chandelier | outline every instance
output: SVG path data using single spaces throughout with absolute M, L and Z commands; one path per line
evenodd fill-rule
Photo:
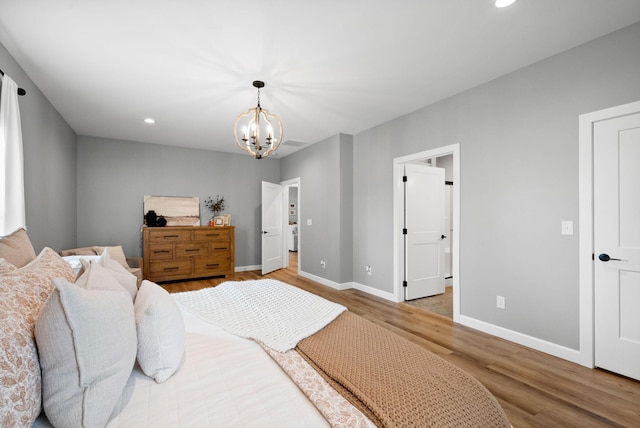
M 271 114 L 268 110 L 262 108 L 260 104 L 260 88 L 264 87 L 265 83 L 261 81 L 254 81 L 253 85 L 257 90 L 257 107 L 240 114 L 236 119 L 234 125 L 234 135 L 235 141 L 239 148 L 245 151 L 257 159 L 265 158 L 277 150 L 282 141 L 283 129 L 281 121 L 275 114 Z M 264 142 L 260 139 L 265 135 Z

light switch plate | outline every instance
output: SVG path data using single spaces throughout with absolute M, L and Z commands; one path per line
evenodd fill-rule
M 561 234 L 564 235 L 572 235 L 574 234 L 573 227 L 573 221 L 562 221 L 561 224 Z

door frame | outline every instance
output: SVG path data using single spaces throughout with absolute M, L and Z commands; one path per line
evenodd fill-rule
M 302 217 L 301 215 L 302 211 L 301 204 L 301 177 L 290 179 L 278 183 L 284 187 L 284 192 L 283 203 L 284 201 L 283 230 L 288 231 L 288 218 L 289 196 L 289 187 L 297 187 L 298 195 L 297 208 L 296 206 L 298 217 L 298 269 L 297 273 L 299 274 L 302 265 L 301 261 L 302 257 L 302 248 L 301 244 L 302 240 L 301 236 L 302 232 L 301 221 Z M 288 240 L 284 238 L 283 243 L 283 250 L 284 266 L 286 269 L 289 265 L 289 253 L 287 244 Z
M 594 189 L 593 176 L 593 126 L 595 122 L 614 118 L 640 112 L 640 101 L 579 115 L 579 253 L 579 363 L 585 366 L 593 368 L 595 364 L 595 319 L 594 290 L 595 286 L 594 277 L 594 246 L 593 193 Z
M 404 164 L 418 161 L 428 158 L 435 158 L 447 155 L 453 155 L 453 170 L 452 217 L 453 239 L 451 243 L 452 249 L 453 301 L 453 322 L 459 322 L 460 316 L 460 292 L 461 288 L 459 262 L 460 246 L 460 143 L 441 147 L 393 159 L 393 202 L 394 206 L 393 219 L 393 281 L 394 289 L 393 294 L 397 302 L 404 302 L 403 281 L 403 233 L 404 197 L 402 176 L 404 171 Z

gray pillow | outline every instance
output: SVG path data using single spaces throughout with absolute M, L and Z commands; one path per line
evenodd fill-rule
M 135 363 L 137 345 L 133 303 L 127 291 L 117 291 L 95 287 L 81 288 L 62 279 L 54 279 L 55 289 L 39 316 L 35 331 L 42 373 L 42 389 L 44 410 L 51 423 L 56 427 L 105 426 L 123 391 Z

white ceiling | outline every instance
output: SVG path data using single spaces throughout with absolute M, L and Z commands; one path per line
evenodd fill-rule
M 284 142 L 278 152 L 280 158 L 296 149 L 290 143 L 314 143 L 340 132 L 354 134 L 608 33 L 640 21 L 640 0 L 519 0 L 510 8 L 496 9 L 492 0 L 253 0 L 233 1 L 211 0 L 170 1 L 166 0 L 0 0 L 0 40 L 77 134 L 239 153 L 233 141 L 232 126 L 236 115 L 256 105 L 256 91 L 251 84 L 254 79 L 265 80 L 266 86 L 261 92 L 261 105 L 280 116 L 285 127 Z M 147 126 L 142 119 L 151 116 L 157 124 Z

